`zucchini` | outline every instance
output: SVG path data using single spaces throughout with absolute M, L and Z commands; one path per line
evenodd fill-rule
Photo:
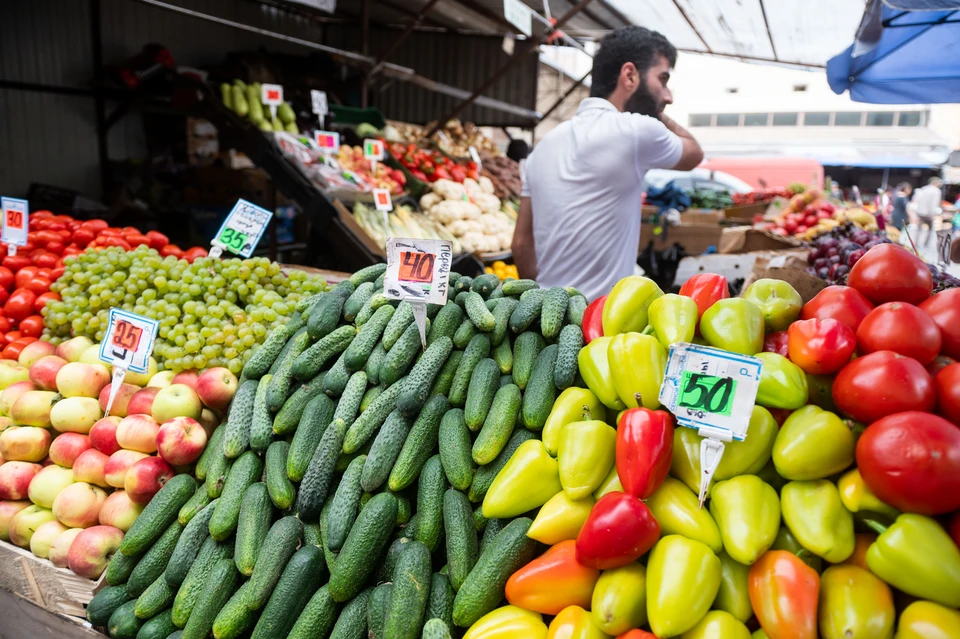
M 424 467 L 419 480 L 416 511 L 418 518 L 414 538 L 424 543 L 432 553 L 438 546 L 443 529 L 443 495 L 447 488 L 444 472 L 438 454 L 428 460 Z
M 528 330 L 540 317 L 543 303 L 546 292 L 540 289 L 527 291 L 521 298 L 519 303 L 511 315 L 509 323 L 511 331 L 518 334 Z
M 284 568 L 301 543 L 303 535 L 303 526 L 299 519 L 291 515 L 277 520 L 270 529 L 264 541 L 257 558 L 254 570 L 250 578 L 250 587 L 247 594 L 246 603 L 251 610 L 259 610 L 267 603 L 279 579 Z
M 448 576 L 440 573 L 433 573 L 431 580 L 431 589 L 427 612 L 427 618 L 441 620 L 448 629 L 453 629 L 452 613 L 454 600 L 456 593 L 451 584 Z
M 256 619 L 256 613 L 248 608 L 245 601 L 246 594 L 249 589 L 249 581 L 243 583 L 240 587 L 230 598 L 217 615 L 212 626 L 213 635 L 215 639 L 236 639 L 250 629 Z
M 104 588 L 97 593 L 86 606 L 86 617 L 90 624 L 96 627 L 102 627 L 107 625 L 112 614 L 122 605 L 132 600 L 127 594 L 125 586 L 119 585 L 117 586 L 111 585 Z
M 387 480 L 410 430 L 410 421 L 398 411 L 394 411 L 387 418 L 374 441 L 369 453 L 366 457 L 361 476 L 360 484 L 363 490 L 372 492 L 381 486 Z
M 470 380 L 476 365 L 490 354 L 490 340 L 486 334 L 481 333 L 475 336 L 468 345 L 458 367 L 448 394 L 448 398 L 453 406 L 463 407 L 465 403 Z
M 295 360 L 306 350 L 310 343 L 310 335 L 306 332 L 301 332 L 292 337 L 293 344 L 271 378 L 265 397 L 266 407 L 272 412 L 279 411 L 288 398 L 293 378 L 292 368 Z
M 469 500 L 465 494 L 452 488 L 446 491 L 443 500 L 443 515 L 446 543 L 446 552 L 449 578 L 454 590 L 459 590 L 476 563 L 478 556 L 478 542 L 473 513 Z
M 358 514 L 360 499 L 363 492 L 361 485 L 361 476 L 366 459 L 366 455 L 360 455 L 351 461 L 343 475 L 331 502 L 327 517 L 327 528 L 326 545 L 329 550 L 335 552 L 340 551 Z
M 521 390 L 525 390 L 533 369 L 536 359 L 545 346 L 542 336 L 534 332 L 526 332 L 518 336 L 514 341 L 513 364 L 512 374 L 514 381 Z
M 373 401 L 369 407 L 350 425 L 342 444 L 344 453 L 350 454 L 355 452 L 365 445 L 377 429 L 381 427 L 386 418 L 396 407 L 396 403 L 406 378 L 402 378 L 391 385 Z
M 202 590 L 183 630 L 182 639 L 206 639 L 212 628 L 215 619 L 235 590 L 238 576 L 234 563 L 231 559 L 220 559 L 214 565 L 204 581 Z
M 554 374 L 558 352 L 558 345 L 550 345 L 542 350 L 535 361 L 533 369 L 524 394 L 521 415 L 523 423 L 527 428 L 534 430 L 541 430 L 545 424 L 556 398 L 556 387 L 554 383 Z
M 521 406 L 521 393 L 518 387 L 512 383 L 498 388 L 490 410 L 474 443 L 471 453 L 473 461 L 482 466 L 493 462 L 506 445 L 512 435 Z
M 259 382 L 255 380 L 247 380 L 240 384 L 236 393 L 230 405 L 223 445 L 223 453 L 229 459 L 234 459 L 238 457 L 248 448 L 255 398 Z
M 322 551 L 315 546 L 307 545 L 298 550 L 287 563 L 254 629 L 251 639 L 273 639 L 279 637 L 286 637 L 310 599 L 324 581 L 324 563 Z
M 334 420 L 326 429 L 320 442 L 315 451 L 299 488 L 296 506 L 296 512 L 302 520 L 315 520 L 320 513 L 323 504 L 326 500 L 335 471 L 337 462 L 342 450 L 346 428 L 345 423 L 339 420 Z
M 249 444 L 250 449 L 257 453 L 263 453 L 272 441 L 273 435 L 273 420 L 271 412 L 267 404 L 267 397 L 274 376 L 268 373 L 261 378 L 255 395 L 250 431 Z
M 218 500 L 213 500 L 182 529 L 167 561 L 164 562 L 165 569 L 162 573 L 170 585 L 177 586 L 182 584 L 201 547 L 208 535 L 209 522 L 216 508 Z M 153 553 L 153 548 L 148 554 Z
M 470 432 L 464 420 L 463 410 L 455 408 L 447 411 L 444 415 L 440 424 L 439 433 L 439 453 L 442 467 L 450 485 L 459 490 L 467 490 L 472 482 L 474 467 L 472 458 Z
M 296 620 L 286 639 L 314 639 L 328 637 L 337 618 L 337 604 L 329 594 L 329 587 L 325 585 L 314 594 Z
M 441 395 L 434 395 L 428 400 L 411 428 L 389 475 L 388 488 L 394 492 L 400 491 L 415 482 L 428 458 L 437 450 L 440 423 L 449 406 L 447 399 Z
M 569 324 L 561 330 L 558 342 L 558 348 L 553 380 L 556 388 L 562 390 L 572 386 L 579 371 L 578 366 L 578 355 L 584 344 L 583 332 L 578 325 Z
M 389 351 L 404 332 L 410 324 L 414 322 L 414 318 L 412 305 L 406 301 L 401 301 L 397 307 L 393 315 L 384 330 L 382 338 L 382 344 L 385 350 Z
M 389 493 L 380 493 L 372 498 L 358 516 L 331 571 L 329 585 L 330 593 L 334 600 L 341 602 L 348 601 L 361 592 L 365 583 L 376 567 L 375 558 L 379 557 L 386 547 L 395 526 L 397 511 L 397 499 Z
M 346 349 L 356 336 L 356 329 L 351 326 L 342 326 L 329 333 L 298 355 L 292 365 L 291 371 L 294 377 L 301 380 L 307 380 L 313 378 L 323 368 L 324 364 L 332 358 L 341 354 Z
M 418 328 L 415 323 L 411 323 L 390 350 L 387 351 L 379 370 L 378 377 L 381 384 L 391 385 L 406 374 L 409 370 L 417 356 L 421 351 L 421 342 Z
M 247 379 L 259 379 L 267 372 L 282 350 L 287 341 L 293 334 L 287 326 L 279 326 L 271 331 L 263 343 L 252 355 L 242 369 L 242 375 Z
M 272 515 L 267 485 L 258 482 L 250 485 L 243 493 L 236 535 L 234 553 L 234 562 L 241 575 L 248 577 L 252 574 L 259 554 L 270 527 Z
M 534 438 L 533 434 L 524 428 L 515 431 L 504 448 L 491 463 L 477 469 L 468 491 L 468 496 L 471 502 L 477 503 L 482 502 L 486 493 L 496 477 L 522 443 Z
M 495 318 L 489 309 L 488 309 L 484 300 L 479 293 L 471 292 L 466 295 L 464 302 L 466 314 L 479 331 L 487 333 L 493 331 L 495 327 Z
M 304 410 L 290 446 L 287 459 L 287 475 L 290 480 L 299 482 L 303 479 L 314 453 L 321 440 L 325 430 L 331 421 L 335 410 L 335 404 L 327 395 L 322 394 L 315 397 L 309 402 Z
M 453 349 L 452 341 L 448 338 L 440 338 L 430 345 L 416 364 L 408 376 L 397 398 L 397 408 L 404 416 L 412 418 L 418 414 L 426 401 L 430 390 L 438 373 Z
M 125 535 L 119 549 L 126 556 L 136 556 L 142 553 L 158 539 L 176 519 L 180 508 L 192 497 L 197 487 L 196 482 L 187 474 L 179 474 L 167 481 L 143 510 Z
M 344 606 L 328 639 L 366 639 L 367 635 L 366 614 L 372 588 L 361 592 Z
M 230 537 L 237 528 L 242 500 L 245 492 L 250 485 L 260 480 L 263 470 L 263 464 L 253 451 L 246 451 L 232 466 L 225 482 L 222 494 L 217 503 L 209 524 L 210 535 L 217 541 L 222 541 Z
M 288 510 L 294 503 L 296 496 L 294 487 L 286 473 L 287 459 L 290 446 L 286 441 L 274 441 L 266 451 L 264 477 L 270 500 L 276 508 L 282 511 Z
M 442 395 L 446 396 L 448 394 L 458 367 L 463 355 L 463 351 L 455 350 L 450 354 L 436 378 L 430 392 L 431 395 Z
M 324 373 L 320 373 L 310 380 L 301 384 L 284 404 L 273 420 L 272 429 L 275 435 L 285 436 L 295 431 L 307 405 L 316 397 L 323 393 Z
M 441 337 L 447 337 L 452 339 L 464 318 L 464 312 L 454 301 L 448 301 L 439 311 L 430 329 L 427 339 L 428 346 Z
M 178 521 L 182 526 L 186 526 L 191 520 L 209 504 L 211 500 L 204 486 L 200 486 L 195 492 L 193 496 L 178 512 Z
M 498 388 L 501 374 L 499 367 L 493 359 L 488 358 L 480 361 L 474 369 L 468 387 L 464 411 L 464 418 L 471 431 L 478 431 L 483 424 L 491 407 Z
M 370 320 L 364 324 L 357 334 L 355 339 L 350 344 L 344 352 L 345 362 L 347 370 L 351 372 L 362 371 L 375 347 L 379 342 L 388 322 L 392 317 L 394 310 L 393 306 L 385 305 L 376 310 Z
M 418 639 L 421 633 L 430 593 L 431 569 L 430 552 L 422 542 L 415 541 L 406 545 L 400 554 L 394 575 L 392 592 L 384 624 L 384 635 L 393 639 Z
M 360 310 L 373 295 L 374 291 L 374 283 L 371 281 L 359 285 L 344 303 L 342 311 L 343 320 L 348 323 L 352 323 L 355 319 Z
M 563 326 L 570 297 L 565 289 L 561 287 L 552 287 L 544 293 L 540 316 L 541 326 L 541 334 L 548 340 L 552 340 L 558 337 Z

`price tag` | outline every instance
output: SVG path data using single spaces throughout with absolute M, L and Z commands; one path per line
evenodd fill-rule
M 373 193 L 376 210 L 381 211 L 388 212 L 393 210 L 392 199 L 389 190 L 385 189 L 375 189 L 371 192 Z
M 312 112 L 320 118 L 322 118 L 328 114 L 328 104 L 326 92 L 315 90 L 311 90 L 310 95 L 311 93 Z
M 251 256 L 273 216 L 271 212 L 240 198 L 221 226 L 211 243 L 213 248 L 210 252 L 211 257 L 219 257 L 224 249 L 242 257 L 246 258 Z
M 471 145 L 468 150 L 470 156 L 472 160 L 476 163 L 478 170 L 482 170 L 482 164 L 481 159 L 475 147 Z
M 113 307 L 108 314 L 108 329 L 101 343 L 100 358 L 105 362 L 140 373 L 147 373 L 149 366 L 149 358 L 153 348 L 159 325 L 157 321 Z
M 314 137 L 315 142 L 321 153 L 328 155 L 335 155 L 339 153 L 340 147 L 340 134 L 337 132 L 321 131 L 316 131 Z
M 16 255 L 16 247 L 26 245 L 29 225 L 29 203 L 25 200 L 21 199 L 2 197 L 0 201 L 0 209 L 2 209 L 2 232 L 0 232 L 0 241 L 8 245 L 8 251 L 10 255 Z
M 384 278 L 384 295 L 391 299 L 405 300 L 413 306 L 415 320 L 419 330 L 423 347 L 426 348 L 426 303 L 445 305 L 449 290 L 449 277 L 453 254 L 451 242 L 443 240 L 388 238 L 386 243 L 387 259 L 387 268 Z
M 272 119 L 276 117 L 278 107 L 284 102 L 283 95 L 283 86 L 275 84 L 261 84 L 261 102 L 269 107 Z
M 938 263 L 941 265 L 949 265 L 951 261 L 950 257 L 953 234 L 953 229 L 938 230 L 937 233 Z
M 514 25 L 519 31 L 529 37 L 532 36 L 532 22 L 531 9 L 520 0 L 504 0 L 504 15 L 507 21 Z
M 382 161 L 385 157 L 383 141 L 374 139 L 364 139 L 364 158 L 371 161 Z

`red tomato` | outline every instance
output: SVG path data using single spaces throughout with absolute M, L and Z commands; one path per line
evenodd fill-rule
M 30 213 L 30 219 L 33 220 L 35 219 L 38 220 L 46 218 L 50 218 L 54 217 L 54 214 L 48 210 L 42 210 L 38 211 Z
M 944 368 L 936 374 L 933 380 L 937 398 L 937 412 L 950 421 L 960 426 L 960 364 L 954 363 Z
M 194 260 L 201 257 L 205 257 L 208 255 L 207 250 L 201 247 L 193 247 L 184 252 L 183 258 L 192 264 Z
M 863 293 L 872 303 L 879 304 L 895 301 L 902 301 L 918 304 L 930 296 L 933 289 L 932 276 L 926 264 L 917 257 L 898 245 L 890 243 L 883 243 L 873 247 L 851 268 L 847 284 Z
M 59 259 L 59 255 L 45 251 L 33 257 L 34 264 L 43 268 L 54 268 Z
M 18 254 L 14 256 L 7 255 L 0 263 L 4 267 L 15 273 L 19 272 L 23 268 L 31 265 L 30 259 L 25 255 Z
M 875 306 L 857 290 L 847 286 L 835 286 L 826 287 L 804 305 L 801 311 L 800 319 L 823 319 L 830 318 L 838 320 L 856 332 L 860 323 Z
M 24 288 L 17 288 L 9 298 L 4 305 L 4 309 L 6 316 L 15 321 L 19 321 L 32 314 L 34 310 L 34 304 L 36 300 L 36 294 L 31 290 Z
M 35 243 L 39 246 L 44 246 L 51 242 L 60 241 L 61 239 L 60 235 L 54 231 L 48 230 L 40 230 L 35 235 Z
M 99 219 L 95 219 L 84 221 L 81 225 L 81 229 L 92 229 L 95 233 L 103 230 L 108 228 L 109 224 L 105 220 Z
M 82 227 L 73 232 L 72 240 L 78 247 L 83 248 L 95 239 L 96 236 L 94 231 L 88 228 Z
M 49 279 L 43 278 L 38 276 L 28 282 L 25 288 L 39 295 L 50 290 L 51 282 Z
M 99 231 L 98 236 L 101 237 L 122 237 L 122 231 L 117 228 L 109 227 L 103 229 Z
M 7 331 L 3 337 L 3 341 L 5 345 L 9 345 L 14 341 L 21 338 L 21 334 L 19 330 Z
M 102 238 L 102 245 L 107 247 L 114 246 L 118 246 L 122 248 L 127 251 L 133 250 L 132 249 L 131 245 L 126 241 L 120 237 L 108 236 Z
M 37 341 L 36 338 L 18 338 L 5 347 L 2 352 L 2 356 L 7 359 L 18 359 L 21 352 L 27 345 L 35 341 Z
M 124 238 L 130 245 L 135 247 L 139 245 L 149 245 L 149 238 L 143 234 L 137 233 L 132 233 L 124 236 Z
M 729 290 L 726 278 L 721 275 L 710 273 L 696 274 L 685 282 L 680 289 L 679 294 L 692 298 L 697 303 L 699 317 L 719 299 L 729 298 Z
M 19 328 L 23 336 L 40 338 L 44 327 L 43 318 L 41 315 L 30 315 L 22 320 L 19 325 Z
M 869 424 L 889 415 L 905 411 L 923 411 L 932 412 L 936 403 L 936 394 L 932 379 L 923 366 L 913 358 L 905 357 L 891 351 L 879 351 L 853 360 L 839 371 L 833 383 L 833 399 L 839 410 L 856 420 Z
M 858 441 L 856 451 L 857 466 L 868 488 L 884 502 L 902 511 L 932 516 L 948 513 L 960 507 L 960 429 L 941 417 L 923 412 L 910 411 L 891 415 L 869 426 Z
M 51 280 L 54 281 L 62 277 L 65 272 L 65 268 L 61 265 L 55 268 L 51 272 Z
M 39 314 L 48 301 L 52 300 L 59 301 L 61 298 L 57 292 L 47 291 L 38 296 L 34 304 L 34 309 Z
M 942 348 L 943 353 L 955 359 L 960 359 L 960 288 L 953 288 L 935 294 L 919 304 L 919 308 L 931 317 L 940 329 L 943 343 Z
M 5 304 L 10 295 L 9 291 L 4 288 L 0 288 L 0 305 Z M 0 308 L 0 311 L 2 311 L 2 308 Z
M 141 234 L 141 231 L 135 227 L 130 226 L 126 226 L 121 229 L 122 234 L 126 235 L 129 234 Z
M 146 233 L 151 248 L 158 250 L 158 251 L 168 244 L 169 244 L 169 239 L 165 234 L 152 230 Z
M 174 244 L 169 244 L 160 249 L 160 254 L 165 257 L 169 255 L 172 255 L 178 258 L 183 257 L 183 250 Z
M 11 329 L 11 324 L 9 320 L 5 317 L 0 317 L 0 334 L 5 333 Z
M 54 279 L 51 277 L 52 269 L 44 267 L 42 267 L 37 270 L 36 276 L 39 277 L 50 280 Z
M 940 330 L 931 318 L 916 306 L 902 302 L 890 302 L 879 306 L 866 317 L 856 331 L 858 351 L 861 355 L 882 350 L 893 351 L 908 357 L 912 357 L 925 366 L 931 363 L 940 351 L 942 341 Z
M 23 268 L 16 272 L 15 283 L 16 288 L 22 288 L 32 279 L 36 277 L 39 267 L 32 265 Z
M 831 318 L 821 319 L 798 320 L 788 327 L 788 357 L 808 374 L 828 374 L 836 372 L 849 362 L 856 345 L 856 338 L 853 330 L 837 320 Z
M 81 249 L 67 246 L 64 250 L 62 257 L 67 257 L 77 255 L 83 252 Z
M 11 291 L 15 282 L 15 278 L 13 272 L 7 267 L 0 266 L 0 287 Z
M 602 296 L 589 304 L 585 310 L 581 323 L 582 331 L 584 337 L 584 341 L 588 344 L 595 339 L 603 336 L 602 321 L 602 312 L 607 296 Z
M 63 242 L 58 240 L 59 241 L 54 241 L 47 244 L 46 249 L 49 252 L 58 256 L 62 254 L 64 250 L 65 246 Z
M 939 355 L 927 366 L 927 370 L 930 375 L 935 377 L 938 372 L 947 366 L 956 363 L 956 360 L 946 355 Z
M 788 358 L 788 331 L 777 331 L 766 335 L 764 339 L 763 352 L 769 352 L 776 353 Z

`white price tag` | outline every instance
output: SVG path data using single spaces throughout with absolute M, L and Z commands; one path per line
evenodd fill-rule
M 449 278 L 453 255 L 451 242 L 444 240 L 437 240 L 394 238 L 388 238 L 386 242 L 387 268 L 384 278 L 384 294 L 387 298 L 404 300 L 411 304 L 414 312 L 414 319 L 419 331 L 423 348 L 426 349 L 426 303 L 445 305 L 449 290 Z
M 158 331 L 159 323 L 154 320 L 116 308 L 111 308 L 108 317 L 108 329 L 101 343 L 100 359 L 117 367 L 132 370 L 139 373 L 146 373 L 149 368 L 149 359 Z
M 250 257 L 261 238 L 273 216 L 272 212 L 240 198 L 221 226 L 211 243 L 215 249 L 219 249 L 216 256 L 211 250 L 211 256 L 217 257 L 224 249 L 245 258 Z
M 321 118 L 327 115 L 328 111 L 328 104 L 326 92 L 315 90 L 311 90 L 312 112 Z
M 261 102 L 266 105 L 273 106 L 280 106 L 283 102 L 283 88 L 281 85 L 273 84 L 261 84 Z
M 364 158 L 371 161 L 382 161 L 385 156 L 384 145 L 381 140 L 371 139 L 365 139 L 363 148 L 364 152 Z
M 16 247 L 26 245 L 29 226 L 29 203 L 25 200 L 21 199 L 2 197 L 0 201 L 0 209 L 2 209 L 2 233 L 0 233 L 0 241 L 7 244 L 10 255 L 16 255 Z
M 475 147 L 471 145 L 468 150 L 471 158 L 477 165 L 478 171 L 482 169 L 482 164 L 481 159 Z
M 321 153 L 325 155 L 335 155 L 339 153 L 340 147 L 340 134 L 337 132 L 323 131 L 315 131 L 314 140 Z
M 519 31 L 529 37 L 532 36 L 532 22 L 531 9 L 520 0 L 504 0 L 504 15 L 507 21 L 514 25 Z
M 392 199 L 389 190 L 385 189 L 375 189 L 371 192 L 373 193 L 376 210 L 381 211 L 388 212 L 393 210 Z

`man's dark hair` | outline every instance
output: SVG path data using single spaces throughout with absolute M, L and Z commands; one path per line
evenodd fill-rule
M 661 55 L 667 59 L 672 67 L 676 64 L 677 50 L 662 34 L 639 26 L 627 26 L 616 29 L 601 40 L 599 48 L 594 57 L 591 81 L 591 97 L 607 98 L 616 89 L 620 71 L 625 63 L 632 62 L 642 76 L 653 66 Z

